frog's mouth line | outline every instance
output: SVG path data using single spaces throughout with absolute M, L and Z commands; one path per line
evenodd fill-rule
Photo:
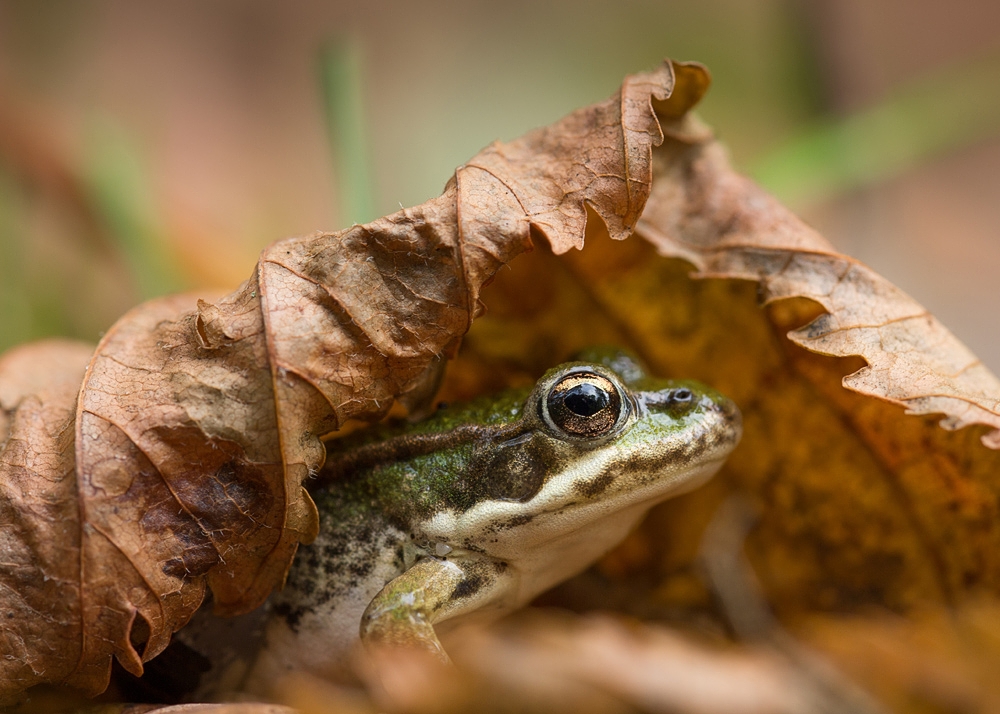
M 535 531 L 537 536 L 531 539 L 530 549 L 535 549 L 572 536 L 602 520 L 635 511 L 643 512 L 670 498 L 690 491 L 706 483 L 720 468 L 728 456 L 728 452 L 722 456 L 706 461 L 694 469 L 685 471 L 680 479 L 653 479 L 635 489 L 622 491 L 607 498 L 589 499 L 583 498 L 552 504 L 537 510 L 531 510 L 532 502 L 495 501 L 480 504 L 464 513 L 440 514 L 425 525 L 424 532 L 430 537 L 445 542 L 452 542 L 448 534 L 469 532 L 463 521 L 491 523 L 482 530 L 493 534 L 494 538 L 487 537 L 480 541 L 463 543 L 460 547 L 507 560 L 505 555 L 492 553 L 497 545 L 506 540 L 505 533 Z M 492 510 L 502 510 L 502 513 L 484 513 Z
M 637 490 L 618 494 L 608 499 L 600 500 L 581 499 L 572 501 L 536 512 L 524 525 L 544 516 L 563 513 L 570 510 L 579 511 L 588 507 L 609 514 L 628 509 L 644 507 L 650 508 L 670 498 L 690 492 L 703 485 L 714 476 L 727 459 L 728 455 L 707 461 L 696 469 L 685 473 L 685 478 L 673 481 L 673 488 L 663 489 L 662 479 L 652 479 Z M 561 538 L 563 533 L 536 542 L 542 544 Z M 592 519 L 583 519 L 576 530 L 586 527 Z M 643 491 L 654 492 L 644 496 Z M 628 501 L 624 504 L 619 502 Z

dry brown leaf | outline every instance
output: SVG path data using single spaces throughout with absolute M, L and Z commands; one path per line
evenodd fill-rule
M 452 669 L 408 651 L 383 652 L 380 668 L 366 672 L 379 705 L 367 709 L 411 714 L 457 712 L 663 712 L 694 714 L 753 712 L 872 714 L 879 712 L 994 712 L 1000 708 L 1000 686 L 995 675 L 1000 655 L 1000 613 L 996 602 L 970 602 L 957 609 L 937 608 L 915 612 L 909 619 L 883 612 L 851 616 L 812 615 L 801 627 L 802 643 L 780 638 L 735 647 L 698 641 L 660 626 L 601 615 L 574 617 L 558 611 L 526 611 L 489 628 L 465 627 L 452 634 L 447 643 L 458 667 Z M 306 714 L 327 714 L 340 710 L 327 703 L 345 699 L 344 690 L 303 678 L 287 689 L 289 701 Z
M 61 638 L 81 640 L 72 671 L 39 666 L 29 675 L 18 658 L 5 662 L 0 695 L 9 695 L 36 681 L 65 682 L 95 693 L 106 687 L 112 654 L 135 675 L 191 617 L 210 585 L 218 612 L 233 614 L 257 607 L 282 580 L 298 543 L 311 540 L 318 517 L 302 482 L 321 467 L 325 453 L 319 437 L 353 418 L 379 419 L 396 398 L 418 400 L 436 380 L 440 355 L 452 353 L 479 310 L 479 290 L 498 268 L 530 246 L 529 229 L 546 235 L 561 249 L 581 242 L 588 204 L 620 238 L 627 235 L 639 216 L 649 190 L 651 146 L 662 139 L 649 96 L 668 97 L 674 82 L 670 64 L 628 80 L 618 98 L 582 111 L 519 142 L 491 147 L 458 172 L 441 197 L 362 227 L 278 242 L 265 251 L 252 278 L 233 294 L 211 304 L 180 295 L 139 306 L 117 323 L 99 344 L 82 383 L 75 422 L 79 538 L 64 551 L 75 562 L 79 601 L 67 602 L 67 617 L 51 624 Z
M 770 603 L 784 619 L 813 610 L 853 611 L 873 604 L 903 612 L 922 603 L 954 604 L 974 593 L 1000 591 L 1000 454 L 996 452 L 1000 382 L 913 300 L 857 261 L 836 253 L 821 237 L 729 166 L 723 149 L 696 119 L 666 103 L 656 103 L 666 139 L 653 153 L 653 189 L 633 240 L 609 242 L 597 219 L 588 224 L 587 249 L 556 257 L 543 249 L 521 258 L 483 293 L 491 312 L 472 326 L 444 398 L 465 397 L 483 383 L 529 379 L 560 356 L 597 341 L 629 345 L 660 374 L 701 379 L 735 398 L 744 413 L 744 440 L 713 483 L 656 509 L 640 531 L 600 566 L 606 578 L 585 577 L 546 600 L 558 605 L 614 606 L 643 615 L 713 608 L 695 564 L 704 527 L 721 502 L 733 493 L 752 496 L 760 508 L 760 521 L 747 546 Z M 707 83 L 700 67 L 682 64 L 677 81 L 695 98 Z M 893 401 L 915 413 L 938 412 L 948 430 L 972 423 L 985 426 L 955 432 L 936 428 L 940 416 L 907 416 Z
M 14 349 L 0 357 L 0 558 L 0 683 L 0 696 L 50 679 L 72 681 L 81 651 L 82 637 L 77 605 L 80 585 L 78 551 L 81 531 L 77 508 L 77 488 L 74 476 L 73 417 L 80 381 L 92 353 L 92 346 L 69 341 L 51 340 Z
M 385 650 L 372 653 L 377 664 L 364 670 L 378 710 L 414 714 L 477 712 L 573 712 L 577 714 L 616 714 L 630 712 L 658 712 L 677 714 L 781 714 L 880 714 L 879 705 L 813 653 L 797 647 L 794 657 L 769 644 L 734 647 L 701 644 L 666 628 L 598 614 L 580 618 L 554 611 L 526 611 L 489 628 L 466 626 L 451 634 L 447 643 L 457 665 L 451 668 L 411 650 Z M 319 682 L 299 679 L 289 701 L 320 701 L 319 693 L 328 690 L 335 699 L 339 692 L 325 688 Z M 330 714 L 338 709 L 303 705 L 305 714 Z
M 660 373 L 700 378 L 736 398 L 746 417 L 744 445 L 713 485 L 660 508 L 637 535 L 602 566 L 609 582 L 630 585 L 623 609 L 704 607 L 708 601 L 692 567 L 703 524 L 728 492 L 752 493 L 761 504 L 761 523 L 748 546 L 769 599 L 781 615 L 877 604 L 903 611 L 922 601 L 954 603 L 972 591 L 1000 592 L 997 454 L 977 442 L 982 431 L 945 432 L 874 397 L 945 416 L 945 426 L 987 425 L 986 445 L 1000 447 L 999 382 L 926 312 L 870 270 L 841 255 L 730 167 L 710 133 L 687 112 L 709 86 L 702 67 L 668 62 L 656 71 L 627 78 L 620 94 L 510 143 L 492 145 L 461 167 L 441 197 L 366 225 L 277 243 L 266 250 L 249 282 L 214 304 L 182 296 L 153 301 L 127 314 L 101 341 L 87 369 L 75 414 L 77 484 L 65 486 L 74 459 L 68 435 L 72 390 L 63 382 L 48 425 L 35 426 L 32 404 L 53 388 L 6 370 L 19 406 L 0 426 L 49 459 L 32 478 L 64 484 L 47 505 L 66 512 L 60 521 L 33 512 L 22 495 L 4 493 L 4 511 L 17 512 L 57 554 L 33 553 L 34 541 L 15 536 L 34 578 L 57 579 L 69 592 L 46 624 L 44 645 L 0 662 L 0 697 L 38 682 L 65 682 L 94 693 L 106 686 L 112 653 L 134 674 L 186 623 L 211 586 L 218 611 L 231 614 L 255 608 L 280 581 L 298 545 L 314 535 L 317 515 L 302 482 L 323 465 L 322 436 L 353 418 L 379 419 L 396 398 L 416 405 L 433 391 L 442 354 L 450 356 L 480 310 L 480 291 L 508 261 L 536 245 L 484 293 L 492 313 L 474 326 L 445 387 L 454 396 L 532 377 L 579 346 L 609 341 L 635 348 Z M 14 605 L 43 613 L 49 594 L 19 585 L 0 596 L 0 613 Z M 11 437 L 0 452 L 0 484 L 16 483 L 13 470 L 23 467 Z M 7 642 L 30 642 L 41 621 L 28 617 L 3 629 Z M 669 256 L 686 259 L 705 275 L 739 280 L 691 281 L 687 265 Z M 852 357 L 853 364 L 809 353 L 784 339 L 789 329 L 796 344 L 825 354 Z M 583 583 L 584 597 L 606 597 L 608 586 Z M 554 597 L 580 602 L 580 582 Z M 839 387 L 842 372 L 865 365 L 846 381 L 857 395 Z M 0 578 L 17 584 L 17 568 L 4 565 Z M 79 373 L 78 354 L 56 373 Z M 643 239 L 611 243 L 637 228 Z M 50 424 L 62 424 L 57 444 Z
M 226 703 L 204 704 L 200 703 L 163 706 L 145 704 L 141 705 L 111 705 L 92 710 L 89 714 L 154 714 L 219 714 L 296 714 L 295 710 L 287 707 L 273 704 L 244 702 L 246 703 Z
M 785 712 L 802 714 L 822 709 L 811 705 L 809 688 L 781 658 L 765 651 L 729 651 L 705 648 L 667 630 L 637 626 L 630 629 L 607 617 L 592 617 L 575 622 L 550 617 L 524 621 L 519 628 L 504 627 L 494 634 L 479 633 L 454 647 L 462 665 L 517 698 L 541 704 L 539 711 L 631 711 L 720 713 L 755 712 Z

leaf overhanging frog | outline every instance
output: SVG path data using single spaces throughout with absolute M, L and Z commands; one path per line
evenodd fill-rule
M 331 443 L 324 477 L 330 482 L 314 495 L 321 515 L 320 535 L 312 545 L 301 548 L 283 591 L 275 597 L 264 644 L 247 681 L 260 683 L 299 669 L 329 679 L 342 679 L 355 642 L 416 646 L 445 657 L 437 632 L 469 618 L 492 619 L 526 604 L 541 592 L 580 572 L 620 542 L 654 504 L 700 486 L 716 472 L 741 437 L 741 414 L 732 401 L 698 382 L 649 378 L 633 357 L 619 350 L 601 348 L 548 371 L 531 390 L 515 390 L 442 409 L 426 421 L 393 430 L 376 429 Z

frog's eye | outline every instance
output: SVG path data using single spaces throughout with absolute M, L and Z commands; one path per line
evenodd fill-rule
M 627 403 L 617 385 L 605 376 L 588 371 L 570 373 L 555 383 L 544 397 L 543 418 L 558 430 L 573 437 L 596 437 L 605 436 L 612 432 L 621 421 Z

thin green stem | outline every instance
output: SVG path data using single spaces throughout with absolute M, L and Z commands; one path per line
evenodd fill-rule
M 370 167 L 370 154 L 366 127 L 362 75 L 362 54 L 359 44 L 351 39 L 340 38 L 328 41 L 321 51 L 320 62 L 320 73 L 327 129 L 339 190 L 340 215 L 348 224 L 368 222 L 377 217 L 374 207 L 372 173 Z

